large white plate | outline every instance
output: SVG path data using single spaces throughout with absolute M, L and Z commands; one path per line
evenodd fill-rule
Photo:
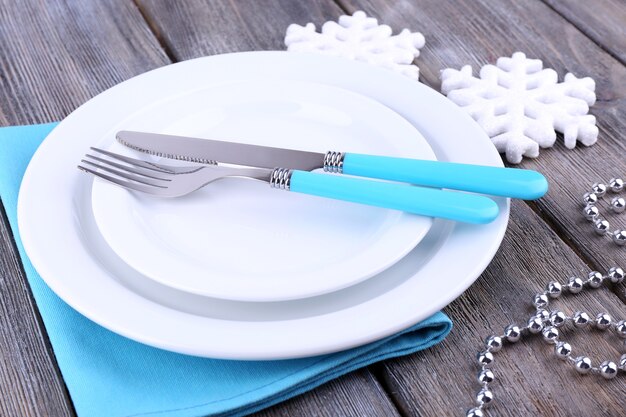
M 175 92 L 184 93 L 213 85 L 245 80 L 263 82 L 287 80 L 325 84 L 350 90 L 375 99 L 403 116 L 423 134 L 440 160 L 502 166 L 500 156 L 480 127 L 454 104 L 432 89 L 393 72 L 338 58 L 282 52 L 254 52 L 201 58 L 164 67 L 129 80 L 99 95 L 79 108 L 54 129 L 35 154 L 24 176 L 18 203 L 18 225 L 26 251 L 39 274 L 56 293 L 79 312 L 111 330 L 141 342 L 179 352 L 208 357 L 246 359 L 273 359 L 309 356 L 345 349 L 387 336 L 426 318 L 449 303 L 471 285 L 492 259 L 505 233 L 509 211 L 509 200 L 497 199 L 501 215 L 488 225 L 458 224 L 437 220 L 420 244 L 400 261 L 380 274 L 354 286 L 333 293 L 301 300 L 275 303 L 247 303 L 219 300 L 185 293 L 162 286 L 136 272 L 120 260 L 103 241 L 95 225 L 91 205 L 92 180 L 76 170 L 75 165 L 95 139 L 104 137 L 129 115 Z M 101 116 L 88 125 L 83 122 L 95 113 Z
M 129 265 L 144 275 L 181 291 L 230 300 L 268 302 L 310 297 L 347 287 L 370 277 L 392 265 L 414 248 L 431 226 L 432 220 L 427 217 L 271 189 L 267 183 L 238 179 L 230 179 L 216 182 L 191 195 L 174 199 L 162 199 L 128 191 L 102 180 L 95 180 L 92 200 L 96 222 L 106 242 Z M 434 154 L 423 136 L 409 123 L 393 111 L 373 100 L 340 88 L 312 83 L 246 81 L 215 86 L 163 98 L 153 105 L 129 115 L 119 127 L 123 129 L 231 140 L 269 146 L 324 152 L 331 150 L 432 159 Z M 124 147 L 116 143 L 112 151 L 125 152 Z M 101 140 L 110 143 L 114 138 L 106 137 Z

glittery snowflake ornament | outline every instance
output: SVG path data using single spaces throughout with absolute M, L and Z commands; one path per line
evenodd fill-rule
M 357 11 L 352 16 L 346 15 L 340 16 L 338 22 L 329 21 L 323 24 L 320 33 L 316 32 L 315 24 L 309 23 L 304 26 L 292 24 L 287 28 L 285 41 L 288 51 L 307 52 L 315 52 L 344 57 L 364 62 L 397 71 L 417 81 L 419 74 L 419 69 L 416 65 L 412 65 L 413 61 L 419 54 L 419 49 L 423 47 L 425 43 L 424 36 L 418 32 L 411 32 L 407 29 L 402 30 L 399 34 L 392 36 L 392 29 L 386 25 L 379 25 L 377 19 L 369 17 L 362 11 Z
M 448 68 L 442 72 L 442 92 L 451 100 L 468 112 L 488 134 L 499 152 L 505 153 L 508 161 L 512 163 L 520 163 L 523 156 L 534 158 L 538 156 L 540 147 L 544 148 L 551 147 L 556 139 L 556 131 L 563 133 L 565 147 L 573 149 L 578 141 L 587 146 L 594 144 L 597 140 L 598 130 L 595 117 L 588 114 L 589 108 L 596 100 L 594 80 L 588 77 L 579 79 L 570 73 L 566 74 L 563 82 L 559 83 L 556 71 L 543 68 L 542 60 L 528 59 L 522 52 L 516 52 L 510 57 L 499 58 L 496 65 L 486 65 L 481 68 L 479 78 L 472 76 L 472 66 L 464 66 L 460 71 Z

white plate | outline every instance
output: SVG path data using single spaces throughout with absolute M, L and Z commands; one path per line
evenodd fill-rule
M 92 197 L 95 220 L 106 242 L 129 265 L 144 275 L 170 287 L 191 293 L 230 300 L 263 302 L 305 298 L 342 289 L 375 275 L 395 263 L 415 247 L 432 225 L 430 218 L 400 212 L 277 190 L 264 183 L 242 179 L 229 179 L 216 182 L 184 198 L 164 199 L 130 192 L 102 180 L 95 180 Z M 422 135 L 398 114 L 373 100 L 339 88 L 312 83 L 246 81 L 209 87 L 162 98 L 155 104 L 129 115 L 118 127 L 122 129 L 231 140 L 269 146 L 324 152 L 331 150 L 432 159 L 435 155 Z M 111 151 L 135 154 L 116 143 Z M 112 143 L 113 136 L 103 138 L 101 142 Z
M 440 160 L 503 166 L 500 157 L 487 136 L 474 121 L 454 104 L 432 89 L 393 72 L 338 58 L 282 52 L 252 52 L 208 57 L 167 66 L 136 77 L 102 93 L 79 108 L 54 129 L 35 154 L 24 176 L 18 203 L 18 224 L 24 246 L 34 266 L 53 291 L 82 314 L 113 331 L 144 343 L 174 351 L 201 356 L 238 359 L 273 359 L 309 356 L 346 349 L 390 335 L 428 317 L 449 303 L 471 285 L 492 259 L 505 233 L 509 212 L 508 199 L 497 199 L 501 215 L 488 225 L 458 224 L 437 220 L 420 244 L 399 262 L 376 276 L 349 288 L 317 297 L 277 303 L 246 303 L 220 300 L 184 293 L 160 285 L 136 272 L 121 261 L 103 241 L 95 225 L 91 204 L 92 180 L 74 168 L 94 139 L 105 137 L 130 114 L 176 92 L 181 93 L 233 81 L 276 81 L 287 80 L 325 84 L 350 90 L 374 99 L 400 114 L 422 133 Z

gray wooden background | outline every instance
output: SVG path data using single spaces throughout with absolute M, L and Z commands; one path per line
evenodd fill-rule
M 421 82 L 439 90 L 439 69 L 470 64 L 476 68 L 519 50 L 557 70 L 561 78 L 566 71 L 596 79 L 598 101 L 591 111 L 597 117 L 601 135 L 595 147 L 566 150 L 561 144 L 542 152 L 539 159 L 522 163 L 522 167 L 540 170 L 551 182 L 550 194 L 535 203 L 514 202 L 510 226 L 500 251 L 483 275 L 466 293 L 444 310 L 456 324 L 452 334 L 440 345 L 414 355 L 381 363 L 342 377 L 311 392 L 259 413 L 263 416 L 462 416 L 476 393 L 474 355 L 484 337 L 531 313 L 527 300 L 548 281 L 619 265 L 626 268 L 626 250 L 594 235 L 580 215 L 580 197 L 592 182 L 626 174 L 626 2 L 622 0 L 463 0 L 327 0 L 305 1 L 281 0 L 188 0 L 16 1 L 0 0 L 0 126 L 58 121 L 94 95 L 126 79 L 162 65 L 201 56 L 238 51 L 283 49 L 284 30 L 291 23 L 321 23 L 361 9 L 398 31 L 405 27 L 423 32 L 428 42 L 417 62 L 421 69 Z M 0 416 L 71 416 L 75 414 L 21 267 L 4 211 L 0 215 Z M 497 355 L 495 392 L 498 401 L 489 415 L 508 416 L 626 416 L 626 377 L 606 382 L 590 376 L 582 377 L 552 357 L 551 349 L 538 340 L 518 344 Z M 564 310 L 584 308 L 593 313 L 605 310 L 618 317 L 626 317 L 626 284 L 563 300 Z M 599 333 L 570 336 L 578 352 L 589 352 L 594 359 L 620 356 L 614 340 Z M 626 216 L 615 221 L 626 227 Z

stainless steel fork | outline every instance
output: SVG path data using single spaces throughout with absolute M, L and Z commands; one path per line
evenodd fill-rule
M 498 213 L 498 207 L 495 202 L 487 197 L 471 194 L 419 187 L 403 184 L 375 181 L 336 175 L 277 168 L 272 169 L 218 164 L 210 165 L 170 166 L 137 159 L 93 147 L 77 167 L 83 171 L 127 189 L 162 197 L 180 197 L 199 189 L 212 182 L 222 178 L 237 177 L 263 181 L 275 188 L 380 207 L 400 210 L 416 214 L 472 223 L 487 223 L 496 218 Z
M 280 188 L 276 180 L 272 182 L 272 169 L 215 165 L 174 166 L 158 164 L 121 155 L 97 148 L 91 147 L 91 150 L 102 155 L 102 157 L 87 153 L 78 168 L 93 175 L 126 188 L 162 197 L 180 197 L 195 191 L 216 180 L 228 177 L 240 177 L 269 182 L 274 186 Z

